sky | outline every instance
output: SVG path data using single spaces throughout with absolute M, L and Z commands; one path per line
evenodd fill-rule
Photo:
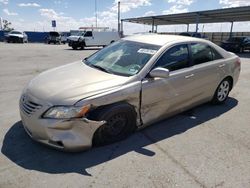
M 13 27 L 17 30 L 28 31 L 48 31 L 52 30 L 51 24 L 51 20 L 57 20 L 57 26 L 56 30 L 61 31 L 68 31 L 72 29 L 77 29 L 82 26 L 91 26 L 96 24 L 96 12 L 97 14 L 97 25 L 117 29 L 117 4 L 119 0 L 0 0 L 0 17 L 11 22 Z M 126 18 L 157 15 L 177 13 L 205 10 L 209 10 L 222 8 L 243 6 L 250 5 L 250 0 L 120 0 L 121 4 L 121 18 Z M 199 24 L 199 31 L 230 31 L 230 23 L 216 24 Z M 126 23 L 124 25 L 124 30 L 125 34 L 130 34 L 140 32 L 148 32 L 152 27 L 138 24 Z M 182 32 L 186 30 L 186 25 L 176 25 L 174 26 L 162 26 L 158 27 L 158 31 L 163 32 Z M 250 31 L 250 22 L 242 22 L 234 24 L 234 31 Z M 195 26 L 191 24 L 190 31 L 195 30 Z

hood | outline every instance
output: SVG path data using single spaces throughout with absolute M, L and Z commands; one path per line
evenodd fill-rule
M 8 36 L 12 36 L 16 37 L 23 38 L 23 35 L 21 34 L 8 34 Z
M 68 40 L 77 41 L 79 40 L 80 36 L 71 36 L 67 37 Z
M 107 91 L 116 88 L 120 86 L 128 81 L 129 77 L 124 77 L 111 74 L 107 73 L 101 71 L 90 67 L 86 65 L 80 61 L 49 70 L 42 73 L 30 81 L 25 91 L 26 93 L 31 95 L 38 99 L 53 105 L 73 105 L 78 101 L 87 97 Z

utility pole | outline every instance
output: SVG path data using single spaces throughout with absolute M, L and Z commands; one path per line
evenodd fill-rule
M 96 23 L 96 28 L 97 26 L 97 0 L 95 0 L 95 11 Z
M 120 1 L 118 1 L 118 31 L 120 34 Z

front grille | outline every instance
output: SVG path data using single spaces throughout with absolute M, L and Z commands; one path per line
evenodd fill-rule
M 34 102 L 30 101 L 26 95 L 23 95 L 21 98 L 20 104 L 22 111 L 28 115 L 31 115 L 43 106 Z

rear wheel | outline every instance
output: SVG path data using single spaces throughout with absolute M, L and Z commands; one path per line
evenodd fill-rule
M 228 97 L 230 91 L 232 87 L 232 83 L 230 79 L 227 78 L 225 79 L 220 83 L 215 92 L 212 102 L 215 104 L 221 104 L 225 102 Z
M 94 115 L 94 119 L 98 121 L 105 120 L 106 124 L 103 125 L 95 132 L 93 140 L 93 145 L 98 146 L 109 144 L 124 139 L 132 133 L 136 128 L 136 114 L 131 106 L 127 104 L 120 104 L 118 105 L 112 105 L 102 109 L 96 111 Z

